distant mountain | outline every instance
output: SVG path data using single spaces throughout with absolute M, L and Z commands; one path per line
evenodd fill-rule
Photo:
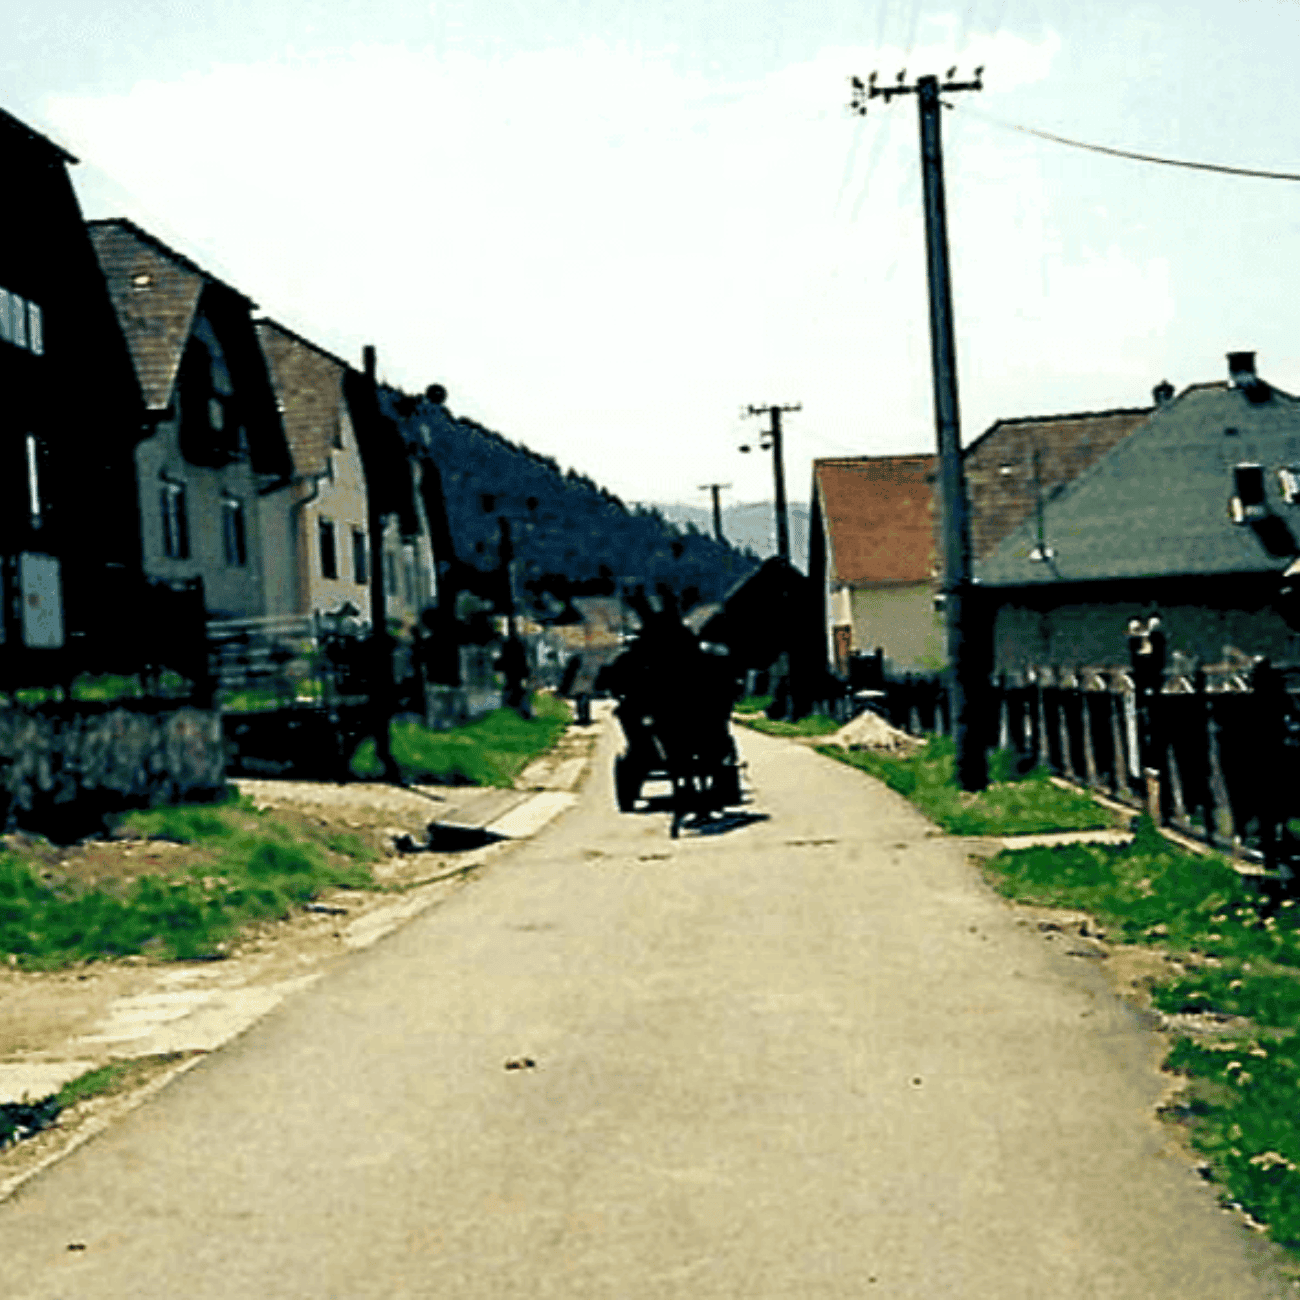
M 776 554 L 776 530 L 774 504 L 769 502 L 737 503 L 722 508 L 723 537 L 733 546 L 742 550 L 749 548 L 764 559 Z M 792 563 L 801 570 L 807 570 L 809 542 L 809 507 L 802 503 L 790 502 L 788 508 Z M 711 508 L 690 503 L 655 503 L 655 508 L 667 519 L 684 527 L 688 522 L 711 537 L 713 525 Z

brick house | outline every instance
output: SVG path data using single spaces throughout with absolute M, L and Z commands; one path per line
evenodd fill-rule
M 135 449 L 143 569 L 150 578 L 171 582 L 200 579 L 211 617 L 242 618 L 294 612 L 299 593 L 291 514 L 293 466 L 275 394 L 252 319 L 254 302 L 126 219 L 89 222 L 89 230 L 145 400 L 150 431 Z
M 1159 611 L 1170 654 L 1189 664 L 1233 663 L 1261 653 L 1275 660 L 1300 661 L 1300 434 L 1300 402 L 1258 377 L 1253 353 L 1229 353 L 1229 380 L 1192 385 L 1173 399 L 1166 393 L 1150 418 L 1042 508 L 1041 520 L 1027 519 L 974 567 L 993 635 L 994 670 L 1016 677 L 1029 666 L 1120 666 L 1128 663 L 1126 631 L 1130 619 Z
M 72 155 L 0 110 L 0 154 L 11 199 L 0 212 L 0 376 L 7 414 L 0 432 L 0 673 L 4 687 L 66 682 L 82 670 L 110 667 L 134 671 L 135 664 L 121 662 L 125 642 L 119 638 L 125 601 L 137 598 L 140 562 L 132 452 L 142 433 L 143 411 L 140 392 L 68 173 Z

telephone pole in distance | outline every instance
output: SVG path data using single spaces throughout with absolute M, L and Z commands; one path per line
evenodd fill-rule
M 732 487 L 730 483 L 723 484 L 711 483 L 698 486 L 700 491 L 710 491 L 712 499 L 712 514 L 715 539 L 720 543 L 725 541 L 722 530 L 721 513 L 719 495 L 720 491 Z
M 781 419 L 782 413 L 801 411 L 801 404 L 789 405 L 749 406 L 742 411 L 742 418 L 770 414 L 771 428 L 762 435 L 768 440 L 760 443 L 760 450 L 772 450 L 775 488 L 775 509 L 778 556 L 788 564 L 790 560 L 789 532 L 783 461 L 783 449 Z M 741 452 L 751 452 L 751 445 L 745 444 L 740 447 Z
M 899 72 L 896 85 L 879 87 L 875 71 L 866 84 L 853 76 L 851 110 L 865 117 L 869 100 L 915 93 L 918 99 L 921 159 L 923 173 L 934 402 L 939 456 L 943 533 L 943 567 L 942 594 L 947 637 L 950 728 L 957 748 L 957 776 L 965 790 L 979 790 L 988 783 L 984 730 L 975 721 L 971 695 L 987 688 L 985 682 L 977 680 L 973 659 L 980 651 L 968 642 L 967 631 L 973 631 L 970 535 L 961 443 L 940 123 L 941 93 L 982 90 L 982 67 L 975 69 L 973 81 L 955 82 L 956 67 L 949 69 L 942 82 L 934 75 L 921 76 L 913 85 L 905 85 L 906 71 Z

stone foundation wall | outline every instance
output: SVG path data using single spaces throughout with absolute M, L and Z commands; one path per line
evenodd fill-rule
M 226 752 L 219 713 L 186 706 L 152 711 L 112 706 L 96 712 L 77 708 L 45 711 L 16 707 L 0 708 L 0 814 L 23 822 L 23 814 L 87 805 L 105 808 L 139 806 L 150 802 L 209 797 L 225 786 Z

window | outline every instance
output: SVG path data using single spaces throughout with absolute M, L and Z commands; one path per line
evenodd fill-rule
M 246 535 L 244 509 L 241 501 L 232 497 L 223 497 L 222 502 L 223 541 L 227 565 L 241 567 L 246 564 Z
M 384 572 L 385 594 L 386 598 L 391 598 L 397 596 L 397 573 L 394 555 L 391 551 L 385 550 L 384 555 Z
M 161 484 L 160 495 L 164 556 L 176 559 L 186 559 L 190 555 L 184 486 L 164 479 Z
M 415 565 L 414 558 L 408 553 L 404 558 L 404 566 L 403 570 L 405 601 L 408 606 L 414 606 L 416 602 L 415 583 Z
M 368 583 L 368 540 L 366 534 L 362 530 L 353 528 L 352 533 L 353 557 L 354 578 L 358 585 L 364 585 Z
M 39 477 L 39 451 L 37 441 L 34 435 L 28 434 L 26 438 L 26 450 L 28 481 L 30 518 L 33 527 L 40 527 L 42 512 Z
M 338 574 L 335 529 L 333 521 L 321 517 L 319 524 L 320 563 L 322 576 L 329 579 L 336 579 Z
M 332 441 L 332 446 L 337 449 L 343 449 L 345 444 L 343 435 L 342 422 L 336 411 L 334 421 L 334 425 Z
M 1277 472 L 1284 501 L 1288 504 L 1295 504 L 1300 502 L 1300 465 L 1290 465 L 1279 468 Z
M 1235 523 L 1244 523 L 1264 518 L 1267 512 L 1263 466 L 1257 463 L 1239 463 L 1233 469 L 1235 494 L 1230 503 L 1230 514 Z
M 0 340 L 30 351 L 37 355 L 43 355 L 43 316 L 40 306 L 7 289 L 0 288 Z

